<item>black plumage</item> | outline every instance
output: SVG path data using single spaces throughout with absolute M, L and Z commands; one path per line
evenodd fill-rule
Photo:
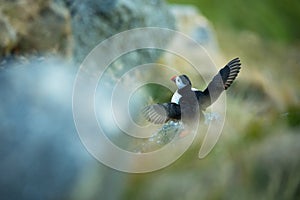
M 199 108 L 203 111 L 213 103 L 216 101 L 223 91 L 228 89 L 237 76 L 240 71 L 241 67 L 240 58 L 236 58 L 232 60 L 217 73 L 204 91 L 197 90 L 192 92 L 191 86 L 191 82 L 186 75 L 182 75 L 178 77 L 181 80 L 175 80 L 184 85 L 184 86 L 176 91 L 181 97 L 178 103 L 171 102 L 169 103 L 155 104 L 147 106 L 143 109 L 143 113 L 146 119 L 151 122 L 157 124 L 161 124 L 166 122 L 170 120 L 180 120 L 182 116 L 182 112 L 190 113 L 190 115 L 194 115 L 195 111 Z M 195 105 L 193 100 L 193 96 L 196 97 L 199 107 Z M 184 115 L 188 117 L 187 113 Z M 184 101 L 184 107 L 182 106 Z

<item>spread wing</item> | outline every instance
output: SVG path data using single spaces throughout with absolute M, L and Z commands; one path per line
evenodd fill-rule
M 199 91 L 195 92 L 202 108 L 206 108 L 207 107 L 216 101 L 223 91 L 228 89 L 237 76 L 240 71 L 241 67 L 240 59 L 238 58 L 234 58 L 236 59 L 231 60 L 226 66 L 221 69 L 218 73 L 212 80 L 207 87 L 203 92 Z
M 226 66 L 219 71 L 219 75 L 220 74 L 222 78 L 223 84 L 225 90 L 230 87 L 232 83 L 235 79 L 240 71 L 241 67 L 241 64 L 239 58 L 234 58 L 236 59 L 231 60 Z
M 164 103 L 162 104 L 155 104 L 147 106 L 144 108 L 143 108 L 142 112 L 145 118 L 149 121 L 155 124 L 162 124 L 172 119 L 175 120 L 180 120 L 181 116 L 180 105 L 179 105 L 175 103 Z

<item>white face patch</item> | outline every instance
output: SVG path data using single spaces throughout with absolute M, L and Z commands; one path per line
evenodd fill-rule
M 180 89 L 186 86 L 186 83 L 185 85 L 179 77 L 176 77 L 175 82 L 178 88 L 179 89 Z

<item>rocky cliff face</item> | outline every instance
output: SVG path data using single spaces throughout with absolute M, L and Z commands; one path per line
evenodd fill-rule
M 28 0 L 24 1 L 20 0 L 12 1 L 6 0 L 0 2 L 0 26 L 1 30 L 0 37 L 3 38 L 0 42 L 0 56 L 19 55 L 27 55 L 39 53 L 53 53 L 62 56 L 69 56 L 73 57 L 75 61 L 82 61 L 92 48 L 105 39 L 113 35 L 126 30 L 134 28 L 152 26 L 170 28 L 174 28 L 174 19 L 165 2 L 160 0 L 149 1 L 145 0 L 100 0 L 96 1 L 92 0 L 85 1 L 73 0 L 54 0 L 38 1 Z
M 119 0 L 111 1 L 104 0 L 100 1 L 87 1 L 91 4 L 81 3 L 84 1 L 76 1 L 69 7 L 72 13 L 72 24 L 74 40 L 74 56 L 76 61 L 82 61 L 85 56 L 100 42 L 117 33 L 130 29 L 142 27 L 147 27 L 151 26 L 169 28 L 174 29 L 174 19 L 167 6 L 164 1 L 158 0 L 151 1 L 147 0 Z
M 16 0 L 14 1 L 4 0 L 0 2 L 0 57 L 4 57 L 17 55 L 21 55 L 26 57 L 37 54 L 56 54 L 63 57 L 73 58 L 77 62 L 81 62 L 90 51 L 98 44 L 109 37 L 126 30 L 143 27 L 160 27 L 174 29 L 184 32 L 201 44 L 210 49 L 215 50 L 217 46 L 213 32 L 207 20 L 192 7 L 176 6 L 171 7 L 162 0 L 96 0 L 81 1 L 79 0 Z M 158 57 L 148 54 L 138 54 L 141 59 L 148 57 Z

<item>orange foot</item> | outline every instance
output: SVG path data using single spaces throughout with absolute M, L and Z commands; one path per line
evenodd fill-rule
M 189 131 L 187 130 L 183 130 L 179 135 L 180 138 L 182 138 L 188 135 L 189 133 Z

